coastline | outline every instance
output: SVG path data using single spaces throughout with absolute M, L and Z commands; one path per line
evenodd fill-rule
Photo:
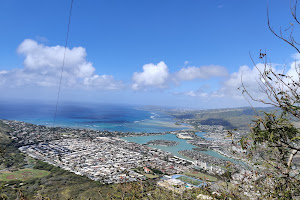
M 106 131 L 131 132 L 146 132 L 150 133 L 157 132 L 163 132 L 183 130 L 193 128 L 187 124 L 176 125 L 176 120 L 171 116 L 160 110 L 153 110 L 138 108 L 135 106 L 109 105 L 103 105 L 101 104 L 87 107 L 83 105 L 62 105 L 59 110 L 57 116 L 56 123 L 53 125 L 53 106 L 40 103 L 35 105 L 18 104 L 16 108 L 13 104 L 5 105 L 1 111 L 0 116 L 1 119 L 14 120 L 21 121 L 38 125 L 43 125 L 49 127 L 55 126 L 68 128 L 87 129 Z

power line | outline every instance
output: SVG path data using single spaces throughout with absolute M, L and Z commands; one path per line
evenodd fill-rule
M 54 117 L 53 125 L 55 124 L 56 120 L 58 106 L 60 93 L 61 89 L 62 78 L 64 69 L 65 62 L 65 58 L 67 49 L 68 40 L 70 28 L 70 25 L 72 13 L 73 4 L 73 0 L 71 0 L 71 5 L 70 7 L 69 18 L 67 32 L 65 43 L 65 49 L 63 59 L 63 63 L 62 63 L 60 79 L 58 91 L 57 96 L 56 107 Z

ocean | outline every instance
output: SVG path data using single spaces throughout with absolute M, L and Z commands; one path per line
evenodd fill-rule
M 63 104 L 59 105 L 57 114 L 56 123 L 54 124 L 55 105 L 43 103 L 26 103 L 0 102 L 0 119 L 14 120 L 27 122 L 39 125 L 54 126 L 78 128 L 82 128 L 98 130 L 102 130 L 126 132 L 140 132 L 155 133 L 189 129 L 192 127 L 184 124 L 180 125 L 175 125 L 175 120 L 170 116 L 159 110 L 147 109 L 137 106 L 127 105 L 105 104 Z M 191 150 L 197 147 L 186 142 L 186 140 L 180 139 L 173 134 L 166 134 L 164 135 L 143 136 L 129 137 L 124 137 L 123 139 L 141 144 L 146 144 L 149 140 L 160 139 L 175 141 L 179 143 L 179 145 L 170 147 L 160 146 L 151 146 L 165 151 L 170 152 L 179 157 L 189 159 L 177 153 L 180 150 Z M 212 156 L 227 160 L 232 160 L 221 155 L 213 151 L 210 150 L 202 152 Z M 202 137 L 204 133 L 198 133 L 196 134 Z
M 170 116 L 160 111 L 147 110 L 142 108 L 143 107 L 128 105 L 104 104 L 60 104 L 58 107 L 56 122 L 54 123 L 55 104 L 37 103 L 20 103 L 2 102 L 0 105 L 0 119 L 17 120 L 39 125 L 54 126 L 78 128 L 85 128 L 98 130 L 102 130 L 126 132 L 163 132 L 181 130 L 191 128 L 187 125 L 175 125 L 175 120 Z

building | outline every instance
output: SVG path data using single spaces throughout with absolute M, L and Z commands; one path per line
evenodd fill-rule
M 144 172 L 147 173 L 147 174 L 152 172 L 149 168 L 145 167 L 144 168 Z

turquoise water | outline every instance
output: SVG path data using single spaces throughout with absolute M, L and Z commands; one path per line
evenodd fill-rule
M 160 149 L 167 152 L 171 152 L 174 155 L 181 158 L 188 159 L 186 157 L 179 154 L 178 151 L 183 150 L 191 150 L 194 148 L 196 148 L 197 147 L 193 145 L 186 142 L 185 140 L 177 138 L 176 135 L 172 134 L 166 134 L 164 135 L 145 136 L 142 136 L 124 137 L 121 139 L 124 139 L 128 141 L 140 144 L 145 144 L 150 141 L 153 140 L 166 140 L 175 141 L 179 143 L 178 145 L 174 146 L 166 146 L 148 145 L 155 148 Z
M 59 104 L 55 126 L 79 128 L 86 128 L 100 130 L 131 132 L 163 132 L 181 130 L 190 128 L 190 126 L 184 125 L 179 126 L 174 124 L 175 122 L 172 117 L 158 111 L 151 111 L 139 109 L 138 107 L 126 105 L 96 104 L 81 105 L 75 104 Z M 53 126 L 54 115 L 55 111 L 55 105 L 38 103 L 20 103 L 0 102 L 0 119 L 17 120 L 40 125 Z M 123 138 L 129 141 L 144 144 L 151 140 L 159 139 L 175 141 L 179 143 L 179 145 L 170 147 L 162 146 L 152 146 L 154 147 L 172 153 L 176 156 L 187 159 L 189 159 L 179 154 L 178 151 L 183 150 L 191 150 L 197 147 L 186 142 L 185 140 L 177 138 L 176 135 L 170 134 L 163 135 L 130 137 Z M 211 150 L 202 152 L 225 160 L 231 160 Z M 198 132 L 197 135 L 203 138 L 203 133 Z
M 55 109 L 55 105 L 51 104 L 35 103 L 18 103 L 0 102 L 0 119 L 17 120 L 40 125 L 79 128 L 86 128 L 90 129 L 127 132 L 163 132 L 181 130 L 191 128 L 186 125 L 174 125 L 175 121 L 172 117 L 162 113 L 164 112 L 143 110 L 136 106 L 126 105 L 102 104 L 59 104 L 57 114 L 56 122 L 53 125 Z
M 234 159 L 227 157 L 224 156 L 216 152 L 211 150 L 206 150 L 208 151 L 201 151 L 202 153 L 218 158 L 228 161 L 230 161 L 234 163 L 238 164 L 238 161 Z
M 192 160 L 178 153 L 178 151 L 183 150 L 192 150 L 193 148 L 197 148 L 197 146 L 187 143 L 186 140 L 177 138 L 176 135 L 172 134 L 167 134 L 163 135 L 143 136 L 123 137 L 121 138 L 124 139 L 128 141 L 133 142 L 140 144 L 145 144 L 150 141 L 153 140 L 166 140 L 175 141 L 179 143 L 178 145 L 174 146 L 164 146 L 148 145 L 150 146 L 164 151 L 169 152 L 178 157 L 179 157 L 190 160 Z M 222 156 L 222 155 L 218 153 L 211 150 L 206 150 L 208 151 L 201 151 L 202 153 L 225 160 L 226 160 L 234 162 L 234 160 L 230 158 Z

